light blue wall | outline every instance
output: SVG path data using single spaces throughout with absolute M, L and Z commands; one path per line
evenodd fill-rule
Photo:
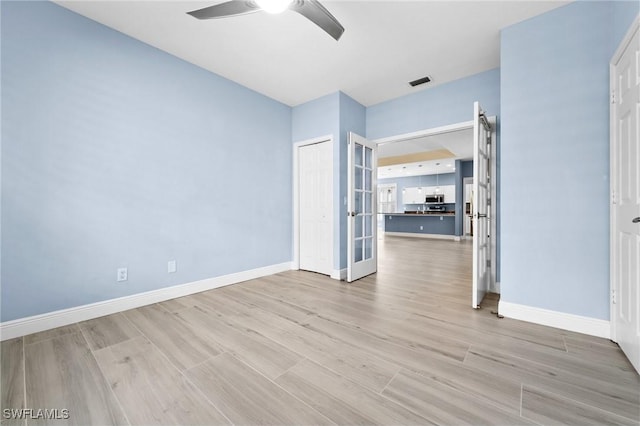
M 503 30 L 501 37 L 501 218 L 502 222 L 501 297 L 504 301 L 605 320 L 609 320 L 609 103 L 609 62 L 611 58 L 615 2 L 576 2 Z
M 339 105 L 340 93 L 336 92 L 294 107 L 292 110 L 292 138 L 294 142 L 298 142 L 316 138 L 322 136 L 331 135 L 335 137 L 339 134 L 340 129 L 339 125 L 340 115 Z
M 347 191 L 347 182 L 348 178 L 347 167 L 348 133 L 353 132 L 365 137 L 366 129 L 366 108 L 345 94 L 340 91 L 340 138 L 341 142 L 340 163 L 340 179 L 341 183 L 340 188 L 340 227 L 341 231 L 340 236 L 340 269 L 347 268 L 347 207 L 346 203 Z
M 419 91 L 414 94 L 408 95 L 372 106 L 367 108 L 366 114 L 367 138 L 374 139 L 392 136 L 437 127 L 473 120 L 473 103 L 478 100 L 488 115 L 500 115 L 500 69 L 493 69 L 488 71 L 455 81 Z
M 337 92 L 297 106 L 293 108 L 292 117 L 292 127 L 293 141 L 298 142 L 332 134 L 334 142 L 334 223 L 338 225 L 334 227 L 334 251 L 337 255 L 334 259 L 334 269 L 338 270 L 346 268 L 347 244 L 346 200 L 347 190 L 347 153 L 348 133 L 352 131 L 361 135 L 365 134 L 365 107 L 358 103 L 347 95 L 341 92 Z
M 2 269 L 2 321 L 38 314 L 254 268 L 291 261 L 291 108 L 50 3 L 31 2 L 2 2 Z M 116 268 L 129 268 L 129 281 L 116 284 Z M 178 261 L 178 273 L 167 275 L 167 260 Z
M 334 195 L 333 204 L 333 216 L 334 224 L 333 241 L 333 254 L 338 253 L 333 259 L 333 269 L 340 269 L 341 233 L 340 221 L 341 203 L 340 195 L 341 189 L 340 165 L 341 161 L 340 120 L 340 93 L 336 92 L 297 106 L 292 109 L 292 134 L 294 143 L 329 135 L 333 137 L 333 162 L 334 166 L 333 181 L 333 191 Z
M 617 0 L 612 2 L 611 6 L 613 10 L 613 32 L 611 40 L 612 41 L 611 48 L 611 54 L 613 54 L 626 34 L 633 21 L 640 14 L 640 2 L 636 0 Z

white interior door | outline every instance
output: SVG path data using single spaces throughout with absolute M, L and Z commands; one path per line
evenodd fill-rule
M 331 142 L 324 142 L 301 146 L 298 152 L 299 198 L 299 268 L 305 270 L 331 275 L 333 264 L 333 245 L 332 241 L 333 229 L 332 217 L 333 213 L 333 151 Z
M 640 372 L 640 172 L 639 124 L 640 117 L 640 72 L 638 61 L 640 54 L 639 23 L 637 19 L 634 26 L 617 51 L 611 64 L 612 94 L 611 177 L 612 193 L 611 216 L 611 260 L 612 300 L 611 309 L 612 339 L 618 343 L 636 369 Z
M 375 144 L 356 134 L 349 132 L 348 159 L 348 213 L 347 278 L 348 283 L 354 281 L 377 271 L 377 254 L 376 197 L 377 193 L 376 186 L 377 149 Z
M 473 190 L 473 257 L 472 308 L 478 308 L 490 286 L 490 272 L 488 266 L 488 261 L 490 257 L 489 219 L 490 187 L 490 148 L 489 141 L 491 133 L 491 129 L 488 121 L 478 102 L 474 102 L 474 160 L 473 167 L 474 171 Z

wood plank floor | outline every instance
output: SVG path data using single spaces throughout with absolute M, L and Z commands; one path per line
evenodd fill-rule
M 1 419 L 2 425 L 49 424 L 190 424 L 285 425 L 345 424 L 375 425 L 475 424 L 640 424 L 640 378 L 617 346 L 607 340 L 508 319 L 496 319 L 497 295 L 488 295 L 479 311 L 470 308 L 471 244 L 463 242 L 387 237 L 380 241 L 379 272 L 349 285 L 314 273 L 291 271 L 52 330 L 2 342 L 2 408 L 69 409 L 69 419 Z

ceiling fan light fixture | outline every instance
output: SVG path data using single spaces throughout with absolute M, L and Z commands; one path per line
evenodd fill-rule
M 276 14 L 280 13 L 284 11 L 289 7 L 293 0 L 255 0 L 257 5 L 263 10 L 267 12 L 272 14 Z

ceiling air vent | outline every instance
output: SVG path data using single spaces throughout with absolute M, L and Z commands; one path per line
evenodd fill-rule
M 425 76 L 425 77 L 409 82 L 409 84 L 413 87 L 430 82 L 431 80 L 432 79 L 428 76 Z

